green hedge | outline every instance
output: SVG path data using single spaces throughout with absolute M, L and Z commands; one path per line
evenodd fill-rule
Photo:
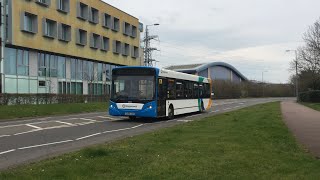
M 313 90 L 311 91 L 310 91 L 299 93 L 299 101 L 304 102 L 320 103 L 320 90 Z
M 34 104 L 58 104 L 77 103 L 98 102 L 108 102 L 110 96 L 106 95 L 81 95 L 61 94 L 0 94 L 0 105 L 13 105 Z

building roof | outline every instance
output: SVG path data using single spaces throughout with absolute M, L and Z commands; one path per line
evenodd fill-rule
M 231 70 L 244 80 L 248 80 L 243 74 L 234 67 L 231 65 L 227 63 L 223 62 L 210 62 L 208 63 L 191 64 L 181 65 L 177 65 L 171 66 L 164 68 L 167 69 L 182 72 L 191 73 L 195 73 L 200 72 L 210 67 L 217 66 L 221 66 L 227 68 Z

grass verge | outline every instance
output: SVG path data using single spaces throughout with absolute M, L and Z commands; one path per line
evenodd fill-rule
M 320 162 L 300 148 L 282 121 L 279 103 L 269 103 L 211 117 L 201 121 L 197 121 L 166 129 L 130 138 L 109 144 L 100 145 L 33 164 L 6 171 L 0 173 L 0 179 L 272 179 L 316 179 L 320 177 Z
M 4 106 L 0 106 L 0 120 L 9 119 L 21 118 L 30 117 L 39 117 L 57 115 L 62 115 L 78 113 L 95 112 L 107 111 L 108 107 L 108 103 L 75 103 L 71 104 L 58 104 L 36 105 L 22 105 Z
M 320 103 L 300 103 L 310 108 L 320 111 Z

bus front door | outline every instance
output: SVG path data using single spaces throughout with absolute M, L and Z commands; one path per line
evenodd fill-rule
M 167 79 L 165 78 L 159 78 L 158 81 L 158 99 L 157 103 L 158 107 L 158 117 L 165 117 L 166 115 L 166 108 L 167 92 Z

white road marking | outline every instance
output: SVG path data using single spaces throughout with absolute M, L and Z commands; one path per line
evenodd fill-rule
M 225 110 L 230 110 L 234 108 L 224 108 L 226 109 L 222 109 Z
M 30 146 L 19 148 L 17 149 L 20 150 L 29 149 L 37 147 L 50 146 L 48 145 L 60 144 L 75 141 L 73 140 L 64 140 L 66 141 L 62 141 L 50 143 L 42 144 Z
M 94 121 L 92 122 L 96 121 L 96 120 L 84 118 L 79 118 L 79 119 L 87 121 Z
M 17 149 L 12 149 L 7 151 L 1 152 L 0 151 L 0 155 L 1 155 L 15 151 Z
M 121 129 L 113 130 L 102 132 L 102 134 L 108 133 L 121 131 L 133 129 L 137 128 L 145 124 L 141 124 L 133 127 Z
M 66 122 L 60 121 L 55 121 L 55 122 L 67 125 L 72 126 L 74 126 L 74 124 Z
M 76 139 L 77 141 L 80 140 L 88 138 L 99 135 L 101 135 L 101 133 L 96 133 L 94 134 L 82 137 Z
M 32 128 L 39 129 L 43 129 L 40 127 L 29 124 L 26 124 L 24 125 L 28 126 Z
M 176 120 L 179 122 L 192 122 L 194 120 Z
M 0 135 L 0 138 L 4 137 L 8 137 L 12 135 Z
M 26 124 L 19 124 L 17 125 L 11 125 L 5 126 L 1 126 L 0 129 L 7 128 L 15 127 L 24 126 Z
M 118 120 L 120 119 L 110 117 L 108 116 L 97 116 L 95 117 L 106 119 L 114 120 Z
M 23 132 L 14 134 L 14 136 L 25 134 L 39 131 L 44 130 L 42 129 L 34 129 L 34 130 Z

